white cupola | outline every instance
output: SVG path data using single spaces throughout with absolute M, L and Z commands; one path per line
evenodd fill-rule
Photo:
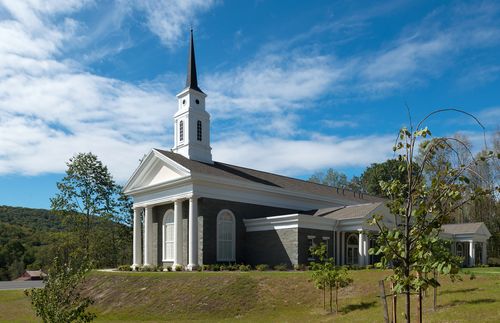
M 210 144 L 210 116 L 205 109 L 205 99 L 207 95 L 198 87 L 193 37 L 193 32 L 191 29 L 186 86 L 177 96 L 178 100 L 178 110 L 174 116 L 174 146 L 172 151 L 182 155 L 190 159 L 213 164 Z

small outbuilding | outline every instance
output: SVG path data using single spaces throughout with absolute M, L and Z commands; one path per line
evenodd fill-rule
M 43 280 L 43 279 L 46 275 L 43 271 L 39 270 L 26 270 L 17 280 L 27 281 L 32 280 Z

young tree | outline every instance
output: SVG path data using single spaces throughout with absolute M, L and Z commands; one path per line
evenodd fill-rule
M 419 123 L 415 129 L 402 128 L 399 133 L 397 142 L 393 149 L 398 154 L 399 169 L 404 175 L 403 179 L 397 178 L 387 181 L 380 181 L 381 190 L 390 199 L 388 206 L 392 214 L 400 219 L 399 225 L 392 227 L 386 227 L 382 221 L 382 216 L 376 215 L 370 223 L 379 227 L 380 233 L 377 239 L 379 247 L 370 249 L 370 253 L 381 255 L 379 267 L 392 268 L 393 274 L 388 278 L 395 282 L 395 290 L 399 293 L 403 292 L 406 296 L 406 320 L 410 323 L 410 314 L 411 292 L 419 290 L 427 285 L 436 285 L 437 282 L 423 274 L 434 268 L 440 274 L 455 273 L 453 258 L 442 256 L 436 259 L 436 254 L 431 253 L 432 247 L 437 243 L 442 224 L 448 221 L 450 216 L 470 200 L 485 193 L 478 187 L 471 187 L 469 178 L 466 176 L 474 161 L 454 167 L 449 162 L 438 169 L 435 177 L 429 181 L 425 180 L 423 173 L 428 161 L 432 160 L 433 156 L 442 150 L 450 147 L 450 142 L 461 142 L 455 138 L 439 138 L 435 140 L 428 140 L 423 144 L 424 154 L 417 162 L 416 153 L 416 146 L 419 140 L 424 140 L 431 136 L 431 131 L 421 125 L 430 115 Z M 445 255 L 450 255 L 448 250 Z
M 90 268 L 89 262 L 85 261 L 72 261 L 65 263 L 59 258 L 56 257 L 52 266 L 49 270 L 48 275 L 46 279 L 44 288 L 36 288 L 25 290 L 25 294 L 31 298 L 31 302 L 37 316 L 47 323 L 66 322 L 90 322 L 97 316 L 87 311 L 87 309 L 93 302 L 90 298 L 81 296 L 79 292 L 79 288 Z
M 327 257 L 327 251 L 325 243 L 311 247 L 310 251 L 311 253 L 317 261 L 311 263 L 312 276 L 315 286 L 323 291 L 323 306 L 325 309 L 326 298 L 325 296 L 327 287 L 329 290 L 329 300 L 330 312 L 333 312 L 333 290 L 335 290 L 335 302 L 336 314 L 339 310 L 338 305 L 338 289 L 346 287 L 352 283 L 352 279 L 348 275 L 347 268 L 343 267 L 336 267 L 335 264 L 334 259 Z
M 119 223 L 125 224 L 129 221 L 131 210 L 126 208 L 131 206 L 129 199 L 121 193 L 121 188 L 116 184 L 106 166 L 93 153 L 80 153 L 72 157 L 67 164 L 68 168 L 65 176 L 57 185 L 59 192 L 51 201 L 51 208 L 56 214 L 61 215 L 78 241 L 78 245 L 84 246 L 81 250 L 74 250 L 95 261 L 98 266 L 116 266 L 118 262 L 118 250 L 123 243 L 122 239 L 131 240 L 131 229 L 119 230 Z

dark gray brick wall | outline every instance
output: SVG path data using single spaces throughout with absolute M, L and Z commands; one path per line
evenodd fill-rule
M 199 198 L 199 213 L 203 218 L 203 232 L 204 240 L 199 239 L 203 244 L 203 263 L 208 264 L 216 262 L 216 217 L 221 210 L 226 209 L 232 211 L 236 219 L 236 262 L 243 263 L 251 263 L 249 258 L 250 252 L 245 246 L 248 246 L 246 229 L 244 225 L 243 219 L 248 219 L 287 214 L 296 213 L 298 210 L 279 208 L 243 203 L 234 202 L 214 199 Z M 251 252 L 258 252 L 256 249 Z
M 252 265 L 261 264 L 267 264 L 271 266 L 284 263 L 290 266 L 298 263 L 298 231 L 297 227 L 292 229 L 270 230 L 266 231 L 248 232 L 247 231 L 245 252 L 247 263 Z
M 334 257 L 334 239 L 334 231 L 329 231 L 312 229 L 300 228 L 298 230 L 298 261 L 302 264 L 306 264 L 310 262 L 309 257 L 309 250 L 308 236 L 315 236 L 314 241 L 316 245 L 318 245 L 323 242 L 328 243 L 329 257 Z M 322 237 L 327 237 L 331 238 L 327 241 L 324 241 Z

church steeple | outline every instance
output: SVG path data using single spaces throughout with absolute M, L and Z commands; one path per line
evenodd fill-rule
M 193 89 L 203 93 L 201 89 L 198 87 L 197 78 L 196 64 L 195 57 L 194 41 L 193 36 L 193 31 L 191 28 L 190 33 L 190 46 L 188 60 L 187 73 L 186 84 L 186 88 Z
M 174 146 L 172 151 L 193 160 L 201 161 L 207 163 L 212 163 L 212 159 L 210 143 L 210 116 L 205 109 L 205 102 L 206 94 L 198 87 L 197 78 L 193 36 L 193 32 L 191 29 L 186 83 L 186 87 L 177 95 L 178 101 L 178 110 L 174 116 Z

